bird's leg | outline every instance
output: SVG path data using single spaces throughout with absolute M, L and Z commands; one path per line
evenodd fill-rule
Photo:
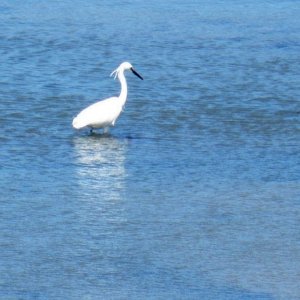
M 109 127 L 104 127 L 103 133 L 106 134 L 110 133 L 109 132 Z

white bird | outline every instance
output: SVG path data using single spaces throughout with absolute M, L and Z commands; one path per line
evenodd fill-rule
M 127 84 L 126 79 L 124 75 L 124 70 L 130 70 L 138 77 L 143 80 L 142 76 L 137 73 L 129 62 L 123 62 L 117 69 L 112 72 L 110 76 L 114 75 L 114 79 L 118 78 L 121 84 L 121 91 L 119 97 L 112 97 L 95 103 L 82 110 L 73 120 L 72 125 L 75 129 L 80 129 L 88 127 L 92 130 L 98 128 L 104 128 L 104 132 L 108 132 L 108 128 L 111 126 L 114 126 L 117 119 L 122 111 L 127 99 Z

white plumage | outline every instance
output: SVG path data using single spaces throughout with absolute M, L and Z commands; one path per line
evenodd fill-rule
M 91 128 L 91 130 L 98 128 L 103 128 L 106 132 L 110 126 L 114 126 L 117 119 L 122 111 L 127 99 L 127 83 L 124 74 L 124 70 L 130 70 L 137 76 L 141 79 L 143 79 L 133 68 L 131 64 L 127 62 L 123 62 L 117 69 L 111 73 L 111 76 L 115 74 L 114 78 L 118 77 L 120 81 L 121 85 L 121 92 L 119 97 L 112 97 L 95 103 L 82 110 L 73 120 L 72 124 L 75 129 L 81 129 L 87 127 Z
M 93 104 L 82 110 L 74 119 L 72 124 L 75 129 L 80 129 L 86 127 L 99 128 L 103 128 L 114 124 L 116 120 L 120 114 L 122 110 L 121 106 L 118 102 L 118 97 L 112 97 L 107 99 Z

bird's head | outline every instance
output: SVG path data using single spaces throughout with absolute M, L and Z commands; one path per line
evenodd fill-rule
M 117 69 L 112 72 L 110 76 L 114 76 L 114 79 L 116 79 L 116 78 L 120 73 L 124 73 L 125 70 L 131 70 L 133 73 L 134 74 L 142 80 L 143 80 L 143 77 L 136 72 L 133 68 L 133 66 L 128 62 L 123 62 Z

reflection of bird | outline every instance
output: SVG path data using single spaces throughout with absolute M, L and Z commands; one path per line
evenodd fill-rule
M 79 135 L 74 136 L 72 142 L 74 153 L 75 169 L 76 178 L 80 187 L 78 190 L 81 196 L 86 196 L 86 200 L 90 201 L 94 200 L 98 203 L 100 201 L 115 200 L 121 197 L 120 192 L 123 188 L 126 175 L 125 162 L 125 155 L 128 144 L 128 139 L 115 138 L 111 136 L 107 137 L 100 134 L 92 134 L 94 135 L 84 136 Z
M 119 116 L 125 104 L 127 97 L 127 83 L 124 74 L 124 70 L 130 70 L 138 77 L 143 80 L 143 78 L 133 69 L 132 65 L 128 62 L 123 62 L 116 70 L 111 73 L 111 77 L 113 74 L 115 79 L 117 76 L 120 81 L 121 85 L 121 92 L 119 97 L 112 97 L 95 103 L 82 110 L 73 120 L 72 124 L 75 129 L 79 129 L 87 127 L 91 128 L 91 132 L 95 128 L 104 128 L 104 132 L 108 131 L 109 126 L 114 126 L 116 120 Z

